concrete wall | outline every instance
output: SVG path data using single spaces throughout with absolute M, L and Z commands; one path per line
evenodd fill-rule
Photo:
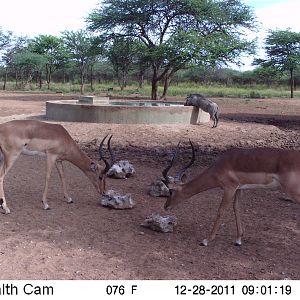
M 209 114 L 198 109 L 198 108 L 186 106 L 172 106 L 148 107 L 126 106 L 96 105 L 80 104 L 74 100 L 67 100 L 63 101 L 48 101 L 46 104 L 46 117 L 52 120 L 99 123 L 131 124 L 168 124 L 179 123 L 192 124 L 208 122 L 209 120 Z

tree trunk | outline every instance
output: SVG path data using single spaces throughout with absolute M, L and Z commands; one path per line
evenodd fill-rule
M 121 90 L 125 90 L 123 89 L 126 88 L 127 84 L 127 72 L 123 70 L 122 73 L 122 79 L 121 86 Z
M 18 73 L 19 72 L 15 71 L 15 87 L 18 88 Z
M 153 71 L 152 82 L 151 99 L 152 100 L 157 100 L 158 98 L 158 84 L 157 73 L 157 69 L 154 65 L 153 67 Z
M 93 65 L 91 65 L 90 72 L 90 83 L 91 91 L 94 91 L 93 82 Z
M 294 82 L 293 73 L 293 69 L 290 69 L 290 86 L 291 98 L 294 98 Z
M 39 74 L 39 89 L 42 89 L 42 71 L 40 71 Z
M 138 81 L 139 83 L 139 88 L 143 88 L 144 84 L 144 72 L 145 74 L 144 70 L 140 70 L 139 75 Z
M 157 100 L 158 98 L 158 81 L 157 81 L 154 79 L 152 79 L 152 87 L 151 96 L 151 100 Z
M 8 70 L 9 69 L 5 68 L 5 73 L 3 86 L 3 90 L 6 90 L 6 86 L 8 74 Z
M 169 86 L 171 79 L 171 73 L 170 75 L 166 75 L 164 79 L 164 87 L 162 97 L 161 95 L 160 99 L 166 100 L 166 98 Z
M 84 93 L 84 62 L 81 62 L 80 73 L 80 86 L 81 84 L 80 91 L 81 95 L 85 94 Z
M 50 86 L 52 74 L 52 69 L 51 65 L 47 64 L 46 65 L 46 78 L 48 91 L 50 88 Z
M 164 88 L 163 93 L 161 97 L 161 99 L 164 99 L 165 100 L 167 96 L 168 89 L 173 76 L 179 69 L 177 68 L 170 70 L 170 73 L 167 72 L 165 75 L 164 80 Z

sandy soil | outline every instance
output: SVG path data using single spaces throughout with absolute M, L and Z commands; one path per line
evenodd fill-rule
M 83 173 L 71 164 L 65 163 L 69 189 L 76 203 L 67 204 L 64 200 L 57 172 L 53 171 L 48 196 L 50 211 L 43 211 L 41 203 L 45 170 L 44 158 L 21 156 L 5 178 L 6 198 L 12 213 L 8 215 L 0 215 L 1 232 L 0 239 L 0 279 L 300 279 L 300 206 L 284 199 L 284 195 L 279 192 L 267 191 L 256 191 L 246 192 L 241 202 L 242 216 L 245 232 L 242 248 L 234 246 L 236 232 L 233 211 L 228 211 L 216 240 L 207 247 L 199 247 L 199 241 L 206 237 L 215 218 L 221 195 L 220 190 L 211 190 L 191 198 L 172 212 L 178 219 L 178 224 L 173 233 L 165 234 L 152 231 L 140 226 L 144 219 L 153 212 L 164 214 L 163 207 L 165 199 L 147 196 L 149 184 L 159 176 L 179 139 L 183 141 L 181 158 L 175 168 L 189 157 L 188 138 L 196 144 L 196 162 L 189 172 L 189 176 L 196 174 L 213 162 L 219 153 L 232 146 L 245 147 L 270 146 L 299 149 L 300 135 L 300 101 L 284 99 L 247 100 L 231 99 L 214 99 L 220 105 L 221 117 L 219 128 L 212 129 L 210 124 L 198 125 L 136 125 L 61 123 L 90 157 L 97 159 L 97 145 L 105 134 L 114 133 L 112 144 L 118 159 L 130 159 L 137 172 L 135 177 L 124 180 L 108 179 L 109 187 L 124 193 L 131 193 L 136 203 L 135 209 L 122 211 L 104 208 L 99 203 L 99 196 Z M 0 124 L 12 119 L 33 118 L 45 120 L 45 100 L 71 98 L 60 95 L 44 95 L 0 92 Z

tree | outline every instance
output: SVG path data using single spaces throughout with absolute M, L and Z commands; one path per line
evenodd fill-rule
M 63 40 L 66 46 L 70 56 L 70 58 L 77 62 L 79 65 L 80 72 L 80 76 L 81 94 L 85 93 L 84 92 L 84 78 L 87 72 L 88 64 L 91 60 L 94 57 L 101 52 L 100 47 L 96 47 L 93 38 L 84 30 L 80 30 L 75 32 L 73 31 L 64 31 L 62 35 Z
M 169 81 L 176 72 L 190 63 L 206 63 L 216 64 L 222 62 L 235 60 L 242 51 L 249 52 L 253 49 L 253 44 L 242 38 L 246 36 L 246 30 L 255 28 L 255 18 L 250 8 L 238 0 L 223 0 L 217 1 L 193 0 L 104 0 L 100 9 L 96 9 L 87 17 L 88 29 L 99 33 L 102 39 L 109 40 L 119 37 L 128 37 L 141 41 L 145 46 L 144 59 L 150 63 L 152 70 L 152 90 L 151 95 L 152 99 L 158 99 L 158 82 L 163 79 Z
M 28 39 L 25 37 L 18 37 L 10 36 L 10 43 L 6 43 L 1 60 L 5 67 L 5 73 L 4 77 L 3 90 L 5 90 L 7 81 L 8 73 L 9 69 L 15 69 L 16 72 L 16 70 L 15 66 L 13 64 L 13 59 L 14 55 L 24 50 L 28 43 Z M 16 83 L 17 81 L 17 71 L 16 73 Z
M 256 82 L 259 83 L 267 84 L 269 88 L 272 84 L 273 84 L 277 83 L 282 75 L 280 71 L 272 66 L 261 66 L 256 68 L 252 71 L 253 77 L 254 77 Z
M 13 55 L 12 59 L 12 63 L 15 67 L 21 78 L 22 87 L 24 87 L 29 84 L 30 86 L 32 81 L 34 72 L 36 72 L 40 73 L 41 69 L 44 68 L 45 64 L 47 63 L 47 59 L 43 55 L 31 52 L 26 49 Z
M 12 33 L 11 31 L 6 31 L 8 32 L 3 31 L 1 27 L 0 28 L 0 51 L 4 49 L 11 43 Z
M 3 31 L 2 30 L 0 26 L 0 51 L 5 54 L 0 58 L 0 62 L 4 63 L 5 69 L 4 82 L 3 86 L 3 90 L 7 89 L 6 88 L 7 76 L 8 72 L 7 57 L 6 55 L 9 50 L 11 46 L 13 41 L 13 37 L 11 32 L 6 32 L 6 33 Z
M 119 37 L 119 38 L 114 39 L 112 46 L 109 49 L 107 55 L 109 59 L 113 66 L 115 72 L 117 76 L 119 84 L 122 90 L 127 86 L 128 78 L 128 74 L 129 70 L 133 65 L 135 54 L 136 47 L 135 42 L 128 38 Z
M 266 59 L 256 59 L 254 62 L 255 65 L 260 65 L 263 67 L 272 67 L 282 72 L 288 71 L 290 76 L 290 94 L 292 99 L 294 96 L 294 71 L 300 63 L 300 33 L 292 32 L 288 29 L 289 30 L 276 30 L 274 31 L 270 30 L 269 34 L 265 40 Z
M 34 53 L 44 55 L 47 61 L 45 65 L 46 73 L 46 79 L 49 90 L 52 77 L 52 73 L 59 67 L 67 60 L 67 54 L 62 39 L 51 35 L 40 35 L 30 42 L 29 49 Z

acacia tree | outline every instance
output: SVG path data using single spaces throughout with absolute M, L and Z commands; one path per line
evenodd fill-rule
M 232 61 L 243 51 L 249 51 L 253 50 L 253 44 L 242 38 L 246 35 L 246 29 L 255 29 L 255 18 L 251 9 L 239 0 L 221 0 L 217 1 L 195 0 L 106 0 L 102 2 L 101 8 L 97 8 L 87 17 L 88 29 L 98 33 L 102 39 L 109 40 L 121 36 L 139 40 L 146 46 L 144 57 L 152 67 L 152 90 L 151 95 L 152 99 L 158 99 L 158 82 L 163 79 L 168 80 L 180 69 L 184 68 L 190 62 L 198 63 L 209 62 L 215 64 L 219 62 Z
M 84 80 L 90 61 L 91 63 L 91 58 L 95 57 L 99 48 L 95 47 L 94 41 L 92 37 L 84 30 L 80 30 L 75 32 L 73 31 L 64 31 L 62 35 L 63 40 L 66 46 L 70 56 L 75 62 L 79 64 L 80 74 L 80 78 L 81 94 L 85 93 L 84 92 Z
M 263 67 L 271 67 L 282 72 L 287 71 L 289 72 L 290 80 L 290 94 L 292 99 L 294 96 L 294 71 L 300 63 L 300 33 L 292 32 L 289 30 L 276 30 L 274 31 L 270 30 L 269 34 L 265 40 L 265 45 L 266 59 L 258 59 L 254 61 L 254 64 L 259 65 Z
M 117 76 L 119 84 L 122 90 L 127 86 L 128 78 L 128 74 L 131 67 L 132 69 L 136 54 L 138 45 L 130 38 L 125 38 L 122 37 L 114 39 L 114 40 L 111 46 L 108 50 L 107 55 L 109 59 L 113 66 L 115 72 Z
M 33 52 L 39 54 L 44 55 L 47 60 L 45 65 L 46 73 L 46 80 L 49 90 L 50 86 L 53 72 L 63 64 L 67 59 L 67 55 L 66 50 L 64 46 L 63 41 L 61 38 L 50 35 L 40 35 L 31 41 L 29 45 L 29 49 Z
M 34 72 L 40 73 L 42 68 L 44 68 L 45 65 L 47 61 L 46 57 L 40 54 L 34 53 L 31 52 L 26 49 L 23 50 L 13 55 L 12 59 L 12 63 L 14 66 L 21 79 L 21 84 L 23 89 L 27 85 L 31 86 L 32 81 Z
M 16 85 L 17 87 L 18 73 L 16 66 L 13 63 L 13 59 L 16 54 L 21 52 L 27 47 L 28 43 L 28 39 L 25 37 L 18 37 L 10 36 L 10 42 L 9 44 L 7 43 L 5 48 L 1 59 L 5 67 L 5 73 L 4 77 L 3 90 L 7 89 L 6 88 L 7 78 L 9 69 L 13 69 L 15 71 Z
M 4 53 L 2 57 L 0 58 L 0 62 L 4 63 L 5 71 L 4 79 L 3 90 L 5 90 L 6 86 L 8 70 L 7 57 L 6 55 L 10 48 L 12 44 L 13 40 L 12 32 L 5 32 L 0 28 L 0 52 L 2 52 Z
M 4 49 L 11 43 L 12 33 L 11 31 L 6 31 L 2 30 L 1 26 L 0 29 L 0 51 Z

